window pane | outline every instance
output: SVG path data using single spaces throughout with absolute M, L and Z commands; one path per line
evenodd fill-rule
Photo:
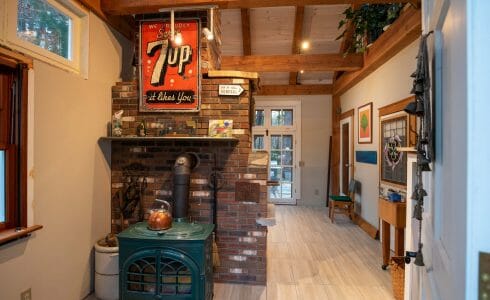
M 281 148 L 281 136 L 279 135 L 271 135 L 271 149 L 278 150 L 282 149 Z
M 284 135 L 283 138 L 283 144 L 282 148 L 286 150 L 291 150 L 293 149 L 292 142 L 292 135 Z
M 282 118 L 283 122 L 282 125 L 290 126 L 293 125 L 293 110 L 289 109 L 282 111 Z
M 276 168 L 271 168 L 270 173 L 270 180 L 280 180 L 281 178 L 281 168 L 279 167 L 280 168 L 274 167 Z
M 256 110 L 255 113 L 255 126 L 264 126 L 264 110 Z
M 0 223 L 5 221 L 5 151 L 0 151 Z
M 281 164 L 281 151 L 271 151 L 271 166 L 280 166 Z
M 69 48 L 72 21 L 70 17 L 64 14 L 48 3 L 44 0 L 18 0 L 18 12 L 17 35 L 20 39 L 24 40 L 40 47 L 67 59 L 71 59 Z
M 282 157 L 282 161 L 283 159 L 282 164 L 285 165 L 292 165 L 292 151 L 284 151 Z
M 285 167 L 283 168 L 282 179 L 283 181 L 287 181 L 292 182 L 292 177 L 293 179 L 292 172 L 292 167 Z
M 272 110 L 271 113 L 271 125 L 274 126 L 280 126 L 282 122 L 281 121 L 281 110 Z
M 292 183 L 282 182 L 280 188 L 281 186 L 281 190 L 282 198 L 292 198 Z
M 262 135 L 254 135 L 254 143 L 253 148 L 256 149 L 264 149 L 264 136 Z

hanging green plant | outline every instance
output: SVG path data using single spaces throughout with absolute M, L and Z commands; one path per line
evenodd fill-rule
M 341 35 L 336 38 L 337 41 L 346 35 L 348 22 L 352 22 L 353 26 L 353 30 L 352 39 L 347 42 L 351 45 L 347 48 L 346 53 L 363 53 L 369 44 L 375 41 L 382 33 L 384 27 L 394 22 L 398 17 L 403 6 L 401 3 L 394 3 L 390 4 L 367 4 L 361 5 L 358 9 L 348 8 L 343 12 L 344 18 L 339 22 L 338 29 L 345 27 Z

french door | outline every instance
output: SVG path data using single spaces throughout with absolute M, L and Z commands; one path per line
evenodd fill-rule
M 255 111 L 255 124 L 252 131 L 253 136 L 252 141 L 252 146 L 254 151 L 266 150 L 269 154 L 269 179 L 273 181 L 277 181 L 277 185 L 269 186 L 269 201 L 279 204 L 296 204 L 298 199 L 300 199 L 300 169 L 298 166 L 300 155 L 300 144 L 299 140 L 300 124 L 300 106 L 299 102 L 276 102 L 257 101 Z

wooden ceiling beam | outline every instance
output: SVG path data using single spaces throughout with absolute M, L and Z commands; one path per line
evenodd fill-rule
M 102 9 L 106 13 L 113 15 L 122 15 L 135 14 L 154 13 L 163 8 L 198 6 L 210 5 L 217 6 L 222 9 L 239 8 L 253 8 L 268 7 L 291 6 L 322 5 L 348 4 L 385 3 L 408 3 L 414 1 L 420 2 L 420 0 L 143 0 L 139 1 L 131 0 L 100 0 Z
M 372 44 L 365 56 L 363 69 L 352 72 L 347 72 L 334 81 L 334 95 L 341 95 L 368 76 L 407 46 L 420 37 L 421 31 L 421 10 L 410 7 L 402 13 L 398 19 Z
M 325 95 L 332 94 L 333 88 L 332 84 L 316 84 L 314 85 L 267 85 L 261 86 L 256 95 L 266 96 L 277 95 Z
M 243 54 L 244 55 L 251 55 L 251 41 L 250 20 L 250 9 L 244 8 L 242 9 L 241 10 L 242 30 Z
M 78 0 L 78 2 L 91 11 L 109 25 L 114 29 L 133 42 L 135 40 L 136 22 L 132 16 L 117 16 L 107 15 L 102 9 L 101 0 Z
M 304 17 L 304 6 L 297 6 L 296 9 L 295 20 L 293 40 L 292 47 L 292 54 L 299 54 L 300 52 L 300 44 L 303 37 L 302 36 Z M 289 80 L 289 84 L 294 85 L 295 85 L 299 82 L 297 82 L 298 76 L 298 72 L 291 72 L 290 75 Z
M 350 54 L 346 56 L 339 54 L 321 54 L 305 55 L 296 54 L 292 55 L 272 55 L 232 56 L 223 56 L 221 62 L 221 70 L 234 70 L 260 72 L 295 72 L 300 70 L 309 71 L 335 71 L 337 70 L 352 71 L 361 69 L 363 65 L 363 55 L 357 54 Z

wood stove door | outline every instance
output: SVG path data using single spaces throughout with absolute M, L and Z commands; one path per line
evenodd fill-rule
M 171 249 L 149 249 L 140 251 L 132 255 L 124 262 L 122 274 L 120 282 L 121 299 L 135 300 L 146 299 L 163 299 L 167 298 L 190 299 L 196 300 L 200 299 L 201 290 L 205 287 L 199 271 L 199 268 L 193 260 L 185 254 Z

